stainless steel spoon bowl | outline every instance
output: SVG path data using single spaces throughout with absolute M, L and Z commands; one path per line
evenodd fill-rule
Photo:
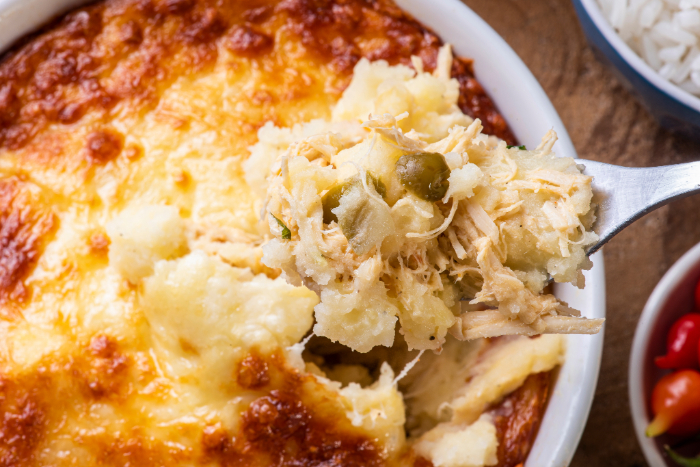
M 599 241 L 588 249 L 587 254 L 591 255 L 623 229 L 639 218 L 672 201 L 700 192 L 700 161 L 674 165 L 648 168 L 629 168 L 587 160 L 577 159 L 576 163 L 584 166 L 583 174 L 593 176 L 592 186 L 594 193 L 593 202 L 597 204 L 596 220 L 594 224 L 594 231 L 599 235 Z

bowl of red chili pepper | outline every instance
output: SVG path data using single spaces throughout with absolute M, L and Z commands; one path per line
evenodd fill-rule
M 630 360 L 629 383 L 629 393 L 632 416 L 637 437 L 650 466 L 667 466 L 700 467 L 700 243 L 690 250 L 673 265 L 654 289 L 642 313 L 635 333 Z

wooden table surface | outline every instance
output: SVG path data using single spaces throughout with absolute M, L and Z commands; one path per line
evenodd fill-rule
M 585 39 L 570 0 L 464 0 L 466 4 L 488 22 L 510 45 L 535 75 L 558 111 L 581 158 L 629 166 L 651 166 L 684 162 L 700 159 L 700 144 L 669 133 L 661 129 L 651 116 L 594 56 Z M 607 290 L 607 323 L 602 366 L 592 411 L 571 467 L 626 467 L 647 465 L 633 432 L 629 409 L 627 380 L 630 349 L 637 320 L 650 293 L 667 269 L 685 252 L 700 240 L 700 195 L 673 203 L 641 219 L 613 239 L 604 249 Z

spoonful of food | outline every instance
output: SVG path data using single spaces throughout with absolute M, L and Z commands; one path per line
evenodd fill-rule
M 263 264 L 280 269 L 291 284 L 307 286 L 318 293 L 320 302 L 315 308 L 315 333 L 365 353 L 376 345 L 392 346 L 397 326 L 409 348 L 439 351 L 448 333 L 461 340 L 509 335 L 566 334 L 594 334 L 602 328 L 603 319 L 588 319 L 553 294 L 547 286 L 551 281 L 585 287 L 583 271 L 593 266 L 588 257 L 624 227 L 651 210 L 681 196 L 700 191 L 700 162 L 648 169 L 627 168 L 557 156 L 552 152 L 557 136 L 550 130 L 535 149 L 510 145 L 484 134 L 478 118 L 466 126 L 455 125 L 441 138 L 433 138 L 411 131 L 404 133 L 399 124 L 404 114 L 397 117 L 387 113 L 363 120 L 360 133 L 341 132 L 312 135 L 289 146 L 270 168 L 266 189 L 265 214 L 273 238 L 263 247 Z

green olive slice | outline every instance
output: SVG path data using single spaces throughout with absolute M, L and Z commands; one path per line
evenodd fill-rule
M 322 199 L 323 215 L 323 220 L 324 224 L 329 224 L 334 221 L 338 223 L 338 217 L 331 211 L 340 206 L 340 199 L 345 192 L 360 182 L 360 176 L 357 174 L 352 177 L 331 187 Z M 384 199 L 386 195 L 386 187 L 382 181 L 367 171 L 367 182 L 372 184 L 379 195 Z
M 341 197 L 345 188 L 347 187 L 347 181 L 339 184 L 334 185 L 322 198 L 323 216 L 323 220 L 324 224 L 329 224 L 334 221 L 338 223 L 338 217 L 331 211 L 339 206 Z
M 407 190 L 424 200 L 433 202 L 443 198 L 449 187 L 449 181 L 450 171 L 444 158 L 441 154 L 435 153 L 421 153 L 417 154 L 408 154 L 401 157 L 396 164 L 396 172 L 400 182 Z
M 366 171 L 367 178 L 367 182 L 371 182 L 378 194 L 384 199 L 385 199 L 387 191 L 384 183 L 380 179 L 375 177 L 372 173 Z

